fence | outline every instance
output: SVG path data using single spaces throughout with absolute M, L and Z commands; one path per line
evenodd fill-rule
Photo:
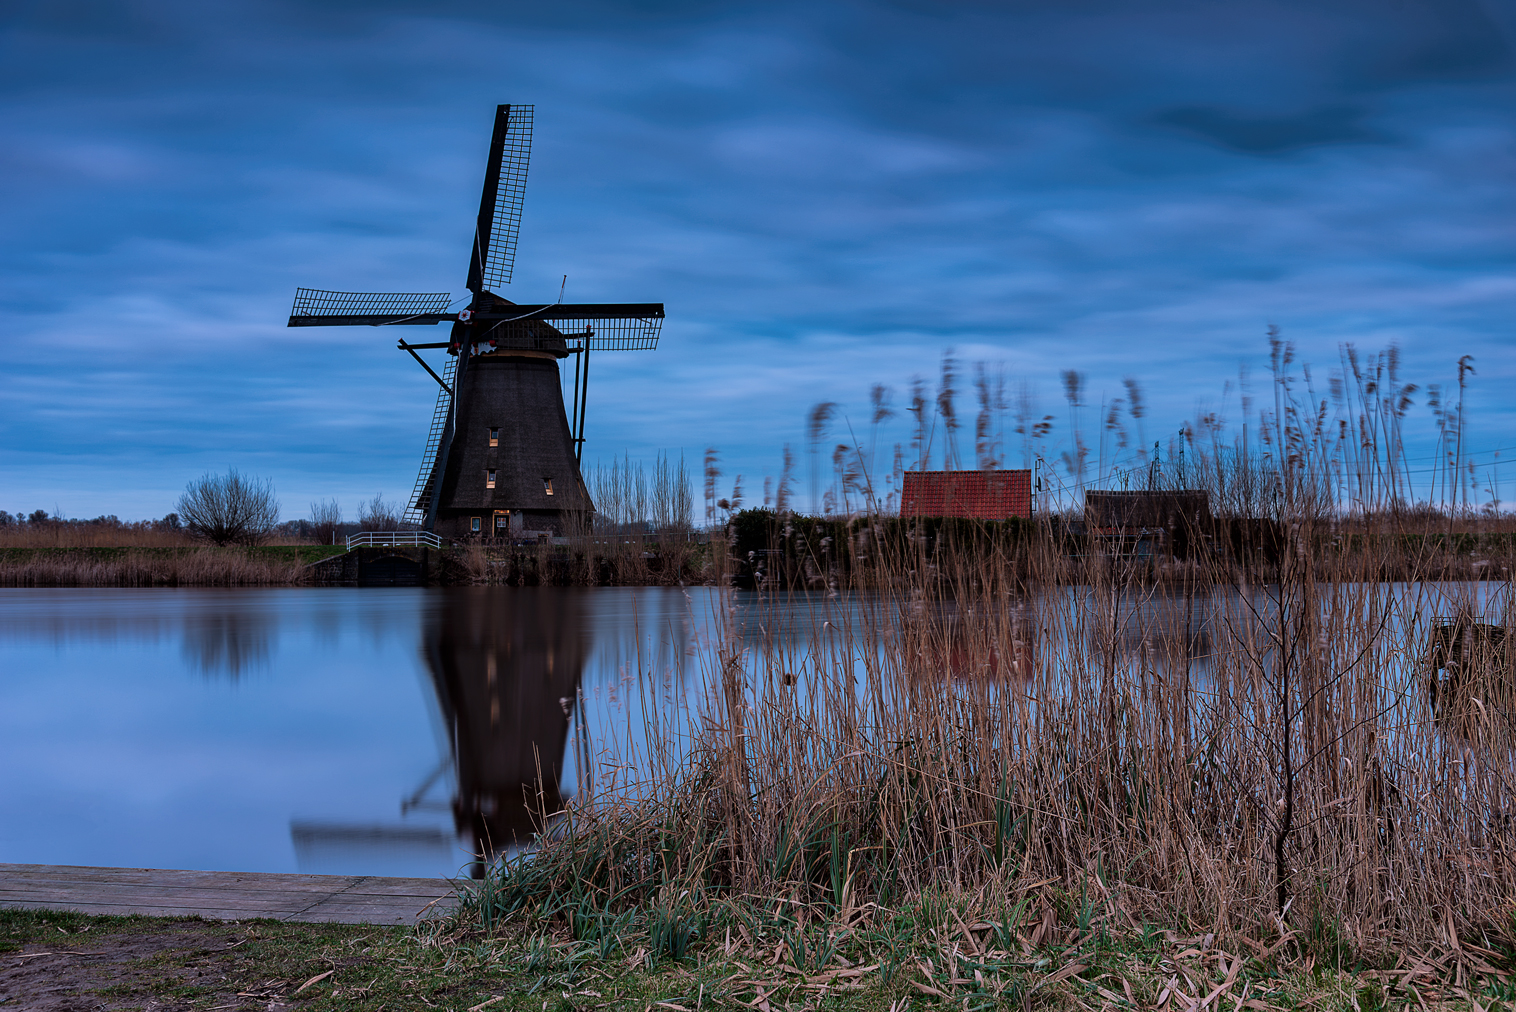
M 361 546 L 424 546 L 440 548 L 442 544 L 438 536 L 429 532 L 405 531 L 362 531 L 347 537 L 346 544 L 349 550 Z

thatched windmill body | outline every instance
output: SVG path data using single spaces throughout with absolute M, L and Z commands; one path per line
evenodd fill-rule
M 448 342 L 399 343 L 441 387 L 420 468 L 406 518 L 450 540 L 562 533 L 594 510 L 580 473 L 591 351 L 656 349 L 664 313 L 663 304 L 514 304 L 492 290 L 509 282 L 513 268 L 530 150 L 533 106 L 501 105 L 497 110 L 467 281 L 468 307 L 455 313 L 451 293 L 378 294 L 298 289 L 288 326 L 368 325 L 376 326 L 453 324 Z M 416 351 L 445 348 L 448 356 L 440 375 Z M 574 358 L 573 397 L 566 405 L 561 371 Z

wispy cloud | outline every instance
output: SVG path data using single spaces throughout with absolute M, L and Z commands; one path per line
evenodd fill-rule
M 284 329 L 293 287 L 461 292 L 492 104 L 535 101 L 539 112 L 514 299 L 553 299 L 566 273 L 570 300 L 665 300 L 670 316 L 659 352 L 600 359 L 590 408 L 590 456 L 723 446 L 728 473 L 771 473 L 811 402 L 839 399 L 861 418 L 870 384 L 934 374 L 942 349 L 997 360 L 1056 399 L 1058 369 L 1080 368 L 1113 397 L 1128 373 L 1145 380 L 1155 429 L 1172 427 L 1247 361 L 1262 361 L 1264 327 L 1275 322 L 1324 368 L 1342 340 L 1403 346 L 1407 371 L 1438 379 L 1463 352 L 1479 357 L 1474 403 L 1480 439 L 1495 439 L 1512 418 L 1509 323 L 1516 286 L 1516 111 L 1510 10 L 1471 1 L 1386 7 L 1366 1 L 1041 5 L 1037 4 L 541 5 L 58 3 L 35 6 L 0 27 L 0 227 L 0 508 L 160 515 L 188 477 L 231 463 L 274 476 L 292 514 L 314 497 L 405 493 L 414 475 L 434 390 L 385 331 Z

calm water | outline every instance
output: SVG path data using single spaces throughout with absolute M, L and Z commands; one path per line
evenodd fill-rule
M 522 793 L 541 778 L 549 785 L 538 804 L 553 812 L 591 766 L 603 780 L 611 758 L 636 759 L 649 706 L 678 734 L 699 707 L 713 653 L 713 611 L 722 601 L 710 588 L 512 588 L 41 590 L 0 588 L 0 862 L 415 875 L 457 875 L 480 850 L 509 848 L 534 830 Z M 1128 664 L 1207 677 L 1210 629 L 1231 596 L 1200 602 L 1154 596 L 1134 600 L 1110 647 Z M 739 595 L 737 625 L 748 648 L 783 640 L 806 658 L 797 667 L 858 674 L 853 642 L 822 623 L 857 605 L 820 596 L 773 607 Z M 1450 613 L 1454 596 L 1483 605 L 1483 587 L 1386 585 L 1375 592 L 1415 598 L 1406 615 Z M 952 680 L 976 666 L 949 644 L 929 663 Z M 1042 641 L 1037 666 L 1055 672 L 1069 662 L 1070 640 Z M 1010 678 L 1031 655 L 1004 666 Z
M 414 875 L 457 874 L 484 840 L 503 847 L 532 824 L 521 802 L 524 784 L 537 781 L 538 764 L 563 795 L 572 794 L 579 774 L 577 730 L 583 724 L 594 742 L 614 742 L 640 726 L 640 702 L 650 690 L 666 695 L 694 692 L 689 667 L 713 604 L 708 590 L 511 588 L 295 589 L 0 590 L 0 862 Z

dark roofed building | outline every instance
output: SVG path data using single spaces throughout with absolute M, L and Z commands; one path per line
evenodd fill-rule
M 1192 542 L 1213 536 L 1213 521 L 1206 490 L 1158 490 L 1120 491 L 1090 490 L 1085 492 L 1085 522 L 1089 535 L 1106 542 L 1108 548 L 1122 554 L 1151 555 L 1158 551 L 1165 551 L 1179 558 L 1189 557 Z
M 900 513 L 901 517 L 955 517 L 987 520 L 1028 519 L 1032 516 L 1031 470 L 905 471 Z
M 1085 492 L 1085 508 L 1086 522 L 1090 529 L 1108 533 L 1135 532 L 1141 529 L 1160 529 L 1171 530 L 1183 523 L 1197 527 L 1210 525 L 1211 519 L 1207 491 L 1201 490 L 1115 491 L 1091 490 Z

